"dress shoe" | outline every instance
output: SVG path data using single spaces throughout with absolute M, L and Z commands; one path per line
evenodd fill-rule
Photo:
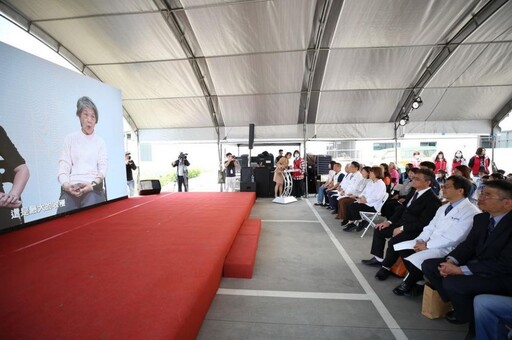
M 402 282 L 400 285 L 393 289 L 393 293 L 399 296 L 412 296 L 415 287 L 413 286 L 408 285 L 406 282 Z
M 387 279 L 390 276 L 391 272 L 387 269 L 383 267 L 376 273 L 375 278 L 376 278 L 381 281 L 383 281 Z
M 362 260 L 361 262 L 366 265 L 371 266 L 379 266 L 379 268 L 382 264 L 382 262 L 377 260 L 375 257 L 374 257 L 369 260 Z
M 326 206 L 327 211 L 328 210 L 332 210 L 333 209 L 329 206 Z
M 356 229 L 357 232 L 360 232 L 361 231 L 368 226 L 369 223 L 366 221 L 361 221 L 358 225 Z
M 338 212 L 334 210 L 330 213 L 333 214 L 338 214 Z
M 350 223 L 346 225 L 343 229 L 343 231 L 348 231 L 346 232 L 352 231 L 352 230 L 357 228 L 357 225 L 353 223 Z
M 349 221 L 348 220 L 344 220 L 341 222 L 341 226 L 344 227 L 349 224 Z
M 323 206 L 323 203 L 320 203 L 316 202 L 318 203 L 314 203 L 315 206 Z
M 463 324 L 467 323 L 466 321 L 462 321 L 457 319 L 455 315 L 455 311 L 451 310 L 453 311 L 449 311 L 445 316 L 446 320 L 449 322 L 453 324 Z

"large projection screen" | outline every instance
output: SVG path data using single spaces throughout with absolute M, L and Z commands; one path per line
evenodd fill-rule
M 0 42 L 0 180 L 0 232 L 17 228 L 31 222 L 123 197 L 127 195 L 124 160 L 122 107 L 120 90 L 64 68 Z M 16 193 L 25 184 L 18 201 Z M 76 112 L 80 97 L 80 112 Z

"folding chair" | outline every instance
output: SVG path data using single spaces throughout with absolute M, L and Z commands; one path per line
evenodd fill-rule
M 363 238 L 365 234 L 370 227 L 375 228 L 376 223 L 375 222 L 377 218 L 377 217 L 381 216 L 381 209 L 384 204 L 387 200 L 390 194 L 386 192 L 382 198 L 377 206 L 375 206 L 376 212 L 367 212 L 361 211 L 360 214 L 361 218 L 365 221 L 369 223 L 368 224 L 365 228 L 361 236 L 361 238 Z

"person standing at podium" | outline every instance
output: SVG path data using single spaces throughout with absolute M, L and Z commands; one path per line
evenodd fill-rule
M 273 180 L 275 183 L 274 191 L 275 197 L 277 197 L 281 196 L 283 192 L 284 180 L 284 171 L 287 169 L 288 165 L 288 161 L 286 157 L 281 157 L 277 163 L 276 166 L 274 174 Z

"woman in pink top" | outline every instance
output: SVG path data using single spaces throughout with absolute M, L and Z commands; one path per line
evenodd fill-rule
M 104 179 L 106 175 L 108 162 L 106 145 L 103 139 L 95 134 L 94 130 L 99 118 L 96 106 L 89 97 L 81 97 L 77 102 L 77 108 L 76 115 L 79 119 L 81 127 L 79 131 L 70 134 L 65 137 L 63 151 L 59 160 L 58 179 L 61 186 L 61 191 L 60 202 L 57 214 L 63 213 L 80 208 L 106 201 L 106 197 L 104 189 Z
M 398 171 L 394 162 L 390 162 L 389 165 L 389 172 L 391 177 L 391 181 L 392 185 L 395 185 L 399 183 L 400 175 L 399 171 Z

